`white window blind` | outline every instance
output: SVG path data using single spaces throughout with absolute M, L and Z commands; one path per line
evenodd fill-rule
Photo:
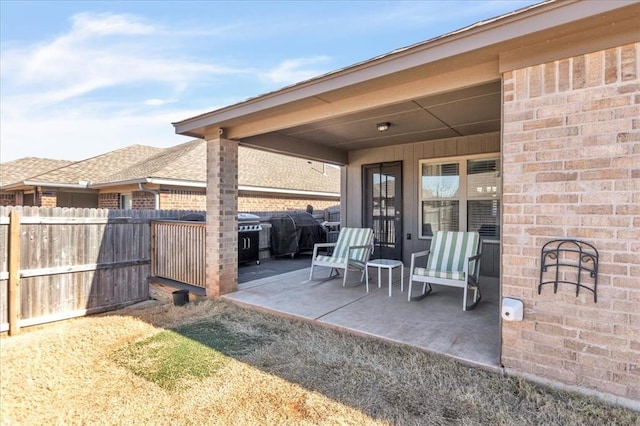
M 455 231 L 459 229 L 459 219 L 460 203 L 459 199 L 461 194 L 460 165 L 457 161 L 446 163 L 426 163 L 422 165 L 422 227 L 421 232 L 423 236 L 430 236 L 437 231 Z
M 500 233 L 500 162 L 499 158 L 485 156 L 481 158 L 461 158 L 442 160 L 424 160 L 420 162 L 420 208 L 421 226 L 420 233 L 422 237 L 430 237 L 437 231 L 456 231 L 460 230 L 477 231 L 486 239 L 498 240 Z
M 495 159 L 490 159 L 468 160 L 467 165 L 467 229 L 471 231 L 478 231 L 484 238 L 498 238 L 500 234 L 499 226 L 500 222 L 500 210 L 499 195 L 501 191 L 499 187 L 500 161 Z

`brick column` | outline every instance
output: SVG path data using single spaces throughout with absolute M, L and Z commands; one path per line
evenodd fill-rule
M 207 138 L 207 221 L 206 242 L 207 296 L 213 297 L 236 291 L 237 287 L 237 247 L 238 243 L 237 226 L 238 160 L 238 143 L 217 136 L 213 138 Z

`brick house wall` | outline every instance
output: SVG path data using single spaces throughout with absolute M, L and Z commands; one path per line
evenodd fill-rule
M 507 369 L 597 392 L 608 393 L 622 398 L 640 400 L 640 167 L 640 82 L 638 77 L 640 43 L 619 47 L 504 73 L 503 192 L 502 295 L 524 301 L 525 313 L 523 322 L 502 321 L 502 362 Z M 579 239 L 593 244 L 599 252 L 600 260 L 596 304 L 592 293 L 582 290 L 577 298 L 575 287 L 561 284 L 556 295 L 551 287 L 544 287 L 541 295 L 537 292 L 540 270 L 540 251 L 545 242 L 559 238 Z
M 299 210 L 305 210 L 308 204 L 313 206 L 314 210 L 322 210 L 336 205 L 340 203 L 339 199 L 302 198 L 294 197 L 271 196 L 265 195 L 244 195 L 240 194 L 238 198 L 238 211 L 242 212 L 261 211 L 276 211 Z
M 0 193 L 0 206 L 14 206 L 16 205 L 15 194 L 13 193 Z
M 148 209 L 152 210 L 155 209 L 155 195 L 152 193 L 144 191 L 133 191 L 131 199 L 131 208 L 135 210 L 144 209 Z
M 238 195 L 238 211 L 272 211 L 305 210 L 310 203 L 315 209 L 324 209 L 339 203 L 339 199 L 330 199 L 299 197 L 293 196 L 288 197 L 284 196 L 276 196 L 252 194 L 243 194 L 241 191 Z M 163 191 L 160 194 L 160 209 L 165 210 L 181 209 L 184 210 L 205 210 L 206 206 L 206 191 L 171 190 Z
M 195 190 L 162 190 L 160 193 L 160 209 L 165 210 L 173 210 L 177 209 L 184 210 L 198 210 L 202 211 L 206 209 L 206 192 L 204 189 L 199 191 Z
M 322 197 L 316 198 L 274 196 L 259 194 L 242 194 L 238 195 L 238 211 L 274 211 L 305 210 L 308 204 L 313 206 L 315 210 L 321 210 L 339 204 L 339 199 L 327 198 Z M 191 210 L 202 211 L 206 210 L 206 190 L 178 190 L 173 189 L 169 190 L 160 190 L 160 210 Z M 132 195 L 132 209 L 155 209 L 154 195 L 150 192 L 134 191 Z M 98 208 L 120 209 L 120 193 L 100 193 L 98 197 Z
M 42 192 L 38 191 L 37 198 L 38 201 L 36 205 L 42 207 L 57 207 L 57 197 L 55 191 L 46 190 Z
M 100 193 L 98 196 L 98 208 L 105 209 L 120 209 L 120 193 Z

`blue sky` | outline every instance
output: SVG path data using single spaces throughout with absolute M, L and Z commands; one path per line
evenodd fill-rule
M 30 156 L 74 160 L 80 160 L 133 144 L 167 147 L 188 141 L 187 137 L 176 135 L 171 123 L 281 88 L 294 83 L 402 48 L 535 3 L 539 1 L 282 1 L 99 1 L 0 1 L 0 162 Z

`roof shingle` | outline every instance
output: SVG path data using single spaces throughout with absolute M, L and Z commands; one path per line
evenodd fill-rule
M 51 159 L 32 157 L 28 157 L 19 159 L 0 164 L 0 187 L 15 183 L 20 182 L 32 176 L 40 174 L 66 166 L 72 163 L 72 161 Z
M 54 169 L 48 168 L 44 171 L 26 168 L 21 169 L 37 172 L 20 174 L 13 170 L 12 162 L 2 164 L 2 170 L 7 170 L 12 177 L 10 183 L 29 181 L 44 184 L 77 184 L 81 181 L 87 181 L 102 187 L 112 184 L 153 179 L 181 181 L 187 186 L 191 183 L 206 183 L 207 170 L 206 157 L 207 153 L 206 142 L 200 138 L 169 148 L 161 148 L 139 145 L 134 145 L 77 162 L 63 162 L 62 166 Z M 336 193 L 340 193 L 340 169 L 321 163 L 239 146 L 239 185 L 249 187 Z M 25 164 L 30 164 L 27 158 L 22 160 Z

